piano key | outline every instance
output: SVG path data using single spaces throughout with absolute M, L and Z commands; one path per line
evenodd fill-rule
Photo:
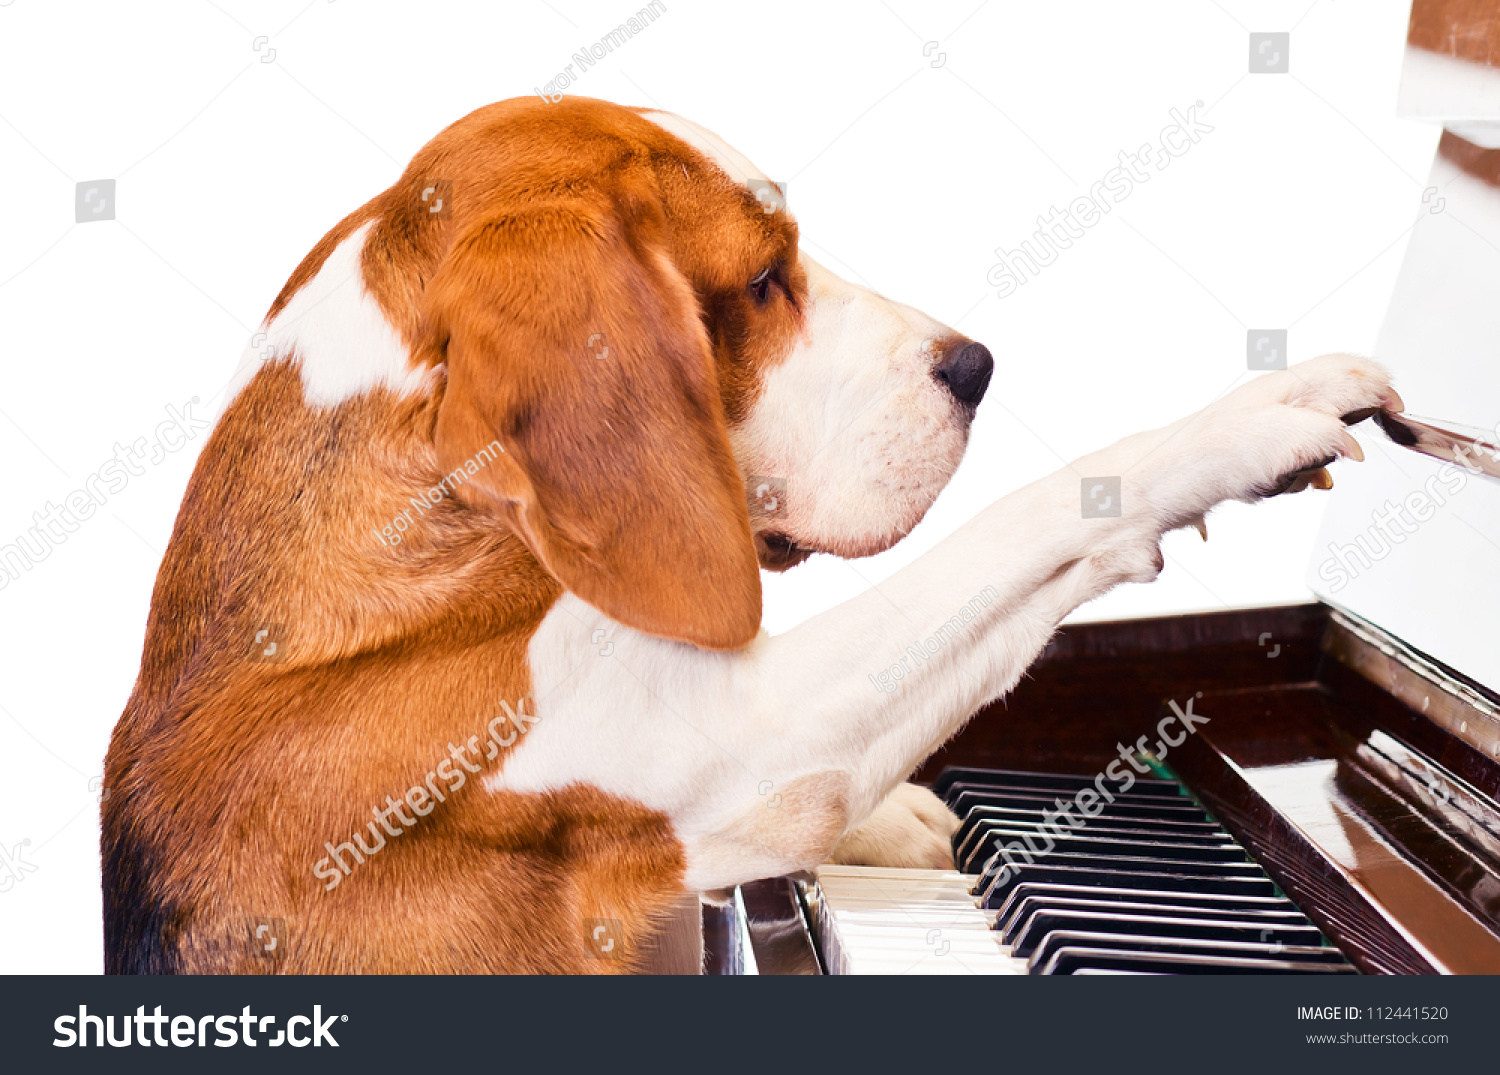
M 951 766 L 944 769 L 929 787 L 939 798 L 944 798 L 955 784 L 995 785 L 1001 783 L 1024 786 L 1080 789 L 1096 787 L 1095 777 L 1072 774 L 1058 774 L 1011 770 Z M 1132 793 L 1176 797 L 1184 795 L 1181 786 L 1177 781 L 1151 778 L 1137 778 Z
M 1335 949 L 1314 945 L 1288 945 L 1273 943 L 1216 941 L 1159 935 L 1114 934 L 1079 930 L 1052 932 L 1030 955 L 1029 967 L 1034 969 L 1046 966 L 1057 952 L 1070 948 L 1111 949 L 1132 953 L 1156 952 L 1170 954 L 1186 954 L 1226 959 L 1261 959 L 1348 965 L 1342 954 Z
M 1152 789 L 1142 789 L 1139 784 L 1126 790 L 1118 786 L 1106 786 L 1104 790 L 1108 794 L 1099 794 L 1093 785 L 1051 784 L 1044 780 L 1017 780 L 1013 783 L 1009 778 L 988 782 L 961 781 L 951 784 L 940 798 L 949 803 L 964 795 L 1027 796 L 1035 798 L 1075 800 L 1081 791 L 1093 791 L 1097 799 L 1106 804 L 1124 803 L 1170 807 L 1191 807 L 1201 809 L 1201 805 L 1180 787 L 1170 792 Z
M 921 955 L 894 953 L 885 954 L 861 952 L 849 959 L 829 964 L 831 974 L 952 976 L 1003 975 L 1023 976 L 1029 973 L 1025 962 L 1001 955 L 991 959 L 974 956 L 956 957 L 950 953 L 939 956 L 930 951 Z
M 1320 945 L 1323 937 L 1312 924 L 1273 924 L 1249 920 L 1207 919 L 1114 912 L 1083 911 L 1071 909 L 1037 911 L 1009 942 L 1015 955 L 1029 956 L 1053 934 L 1075 932 L 1095 932 L 1114 935 L 1134 935 L 1204 941 L 1232 941 L 1278 945 Z
M 1231 843 L 1200 844 L 1165 840 L 1135 840 L 1094 834 L 1087 829 L 1079 830 L 1074 834 L 1055 835 L 1024 830 L 1005 823 L 991 823 L 979 829 L 979 835 L 958 867 L 965 873 L 976 873 L 987 859 L 1012 842 L 1020 841 L 1026 846 L 1025 838 L 1030 835 L 1039 846 L 1052 845 L 1043 853 L 1048 857 L 1065 853 L 1160 861 L 1165 860 L 1251 864 L 1249 857 L 1241 846 Z
M 1000 839 L 1003 845 L 1019 840 L 1024 844 L 1029 836 L 1032 844 L 1044 847 L 1049 839 L 1056 845 L 1060 838 L 1058 830 L 1012 821 L 991 821 L 974 827 L 961 841 L 955 840 L 955 861 L 961 870 L 966 860 L 975 859 L 972 867 L 964 872 L 977 872 L 989 856 L 979 854 L 988 845 L 990 855 L 1000 848 L 995 843 L 996 834 L 1006 834 Z M 1238 844 L 1228 837 L 1182 837 L 1178 834 L 1145 832 L 1138 830 L 1113 830 L 1090 827 L 1075 830 L 1061 829 L 1061 839 L 1071 836 L 1157 845 L 1163 849 L 1162 857 L 1167 857 L 1165 849 L 1180 847 L 1185 849 L 1221 852 L 1240 848 Z
M 1161 840 L 1203 845 L 1234 842 L 1233 837 L 1222 829 L 1207 826 L 1189 828 L 1178 822 L 1162 822 L 1141 818 L 1114 818 L 1106 817 L 1065 819 L 1054 816 L 1003 814 L 993 812 L 994 808 L 976 808 L 960 822 L 958 831 L 966 835 L 981 827 L 1012 826 L 1027 831 L 1067 835 L 1097 835 L 1102 833 L 1121 835 L 1129 839 Z
M 990 806 L 1020 808 L 1054 809 L 1059 799 L 1068 800 L 1060 795 L 1049 795 L 1034 789 L 1005 790 L 988 789 L 984 790 L 963 790 L 945 800 L 952 812 L 961 817 L 977 806 Z M 1171 800 L 1155 797 L 1117 796 L 1115 803 L 1105 803 L 1104 813 L 1166 820 L 1209 821 L 1209 814 L 1189 799 Z
M 1249 880 L 1268 880 L 1263 870 L 1253 862 L 1206 862 L 1180 857 L 1149 858 L 1058 850 L 1033 856 L 1005 849 L 992 855 L 984 864 L 977 888 L 986 889 L 1007 873 L 1013 876 L 1017 869 L 1046 865 L 1104 872 L 1152 872 L 1178 876 L 1201 876 L 1211 878 L 1241 878 Z
M 1034 863 L 1012 866 L 1003 878 L 998 871 L 981 879 L 979 891 L 984 907 L 995 908 L 1002 903 L 1012 887 L 1030 881 L 1117 888 L 1135 888 L 1187 892 L 1202 892 L 1241 896 L 1276 896 L 1275 885 L 1264 875 L 1236 873 L 1224 875 L 1205 875 L 1179 872 L 1162 864 L 1152 864 L 1145 870 L 1062 864 L 1063 856 L 1046 856 Z
M 954 901 L 974 905 L 971 889 L 973 879 L 953 870 L 934 870 L 881 868 L 881 872 L 872 874 L 873 867 L 855 867 L 824 865 L 817 869 L 818 880 L 823 890 L 847 892 L 851 898 L 867 898 L 884 902 L 915 902 L 928 903 L 939 900 Z
M 1099 887 L 1083 885 L 1035 882 L 1026 882 L 1013 887 L 1008 897 L 995 913 L 1000 922 L 1011 920 L 1028 901 L 1072 899 L 1109 902 L 1131 901 L 1147 905 L 1166 904 L 1226 912 L 1243 913 L 1256 910 L 1294 912 L 1300 913 L 1292 901 L 1283 896 L 1239 896 L 1205 892 Z
M 1075 947 L 1059 949 L 1046 964 L 1034 969 L 1033 973 L 1047 975 L 1079 973 L 1084 970 L 1121 973 L 1210 974 L 1238 973 L 1259 974 L 1355 974 L 1357 969 L 1348 964 L 1283 960 L 1206 956 L 1160 952 L 1131 952 L 1098 948 Z
M 1091 825 L 1076 830 L 1062 829 L 1064 835 L 1071 833 L 1084 836 L 1155 842 L 1176 846 L 1203 848 L 1239 847 L 1228 834 L 1187 834 L 1138 828 L 1122 828 Z M 1007 827 L 1021 834 L 1022 841 L 1027 832 L 1039 841 L 1043 836 L 1056 840 L 1058 829 L 1043 826 L 1038 823 L 1008 819 L 982 819 L 966 830 L 962 827 L 956 831 L 953 839 L 955 864 L 962 870 L 966 861 L 973 857 L 987 835 L 997 827 Z M 977 872 L 978 862 L 973 868 L 964 872 Z
M 1206 841 L 1231 839 L 1230 835 L 1215 823 L 1173 820 L 1165 821 L 1147 817 L 1134 817 L 1111 814 L 1107 810 L 1087 820 L 1087 827 L 1092 831 L 1145 834 L 1149 833 L 1201 839 Z M 956 845 L 962 843 L 981 822 L 1007 820 L 1018 823 L 1038 825 L 1057 821 L 1055 811 L 1050 810 L 987 806 L 974 806 L 962 817 L 954 838 Z
M 909 951 L 918 955 L 925 952 L 950 951 L 960 954 L 972 953 L 987 956 L 1004 950 L 996 942 L 993 932 L 981 929 L 966 931 L 958 927 L 931 926 L 923 922 L 907 923 L 896 921 L 882 923 L 880 928 L 864 927 L 848 922 L 841 912 L 837 915 L 837 925 L 841 943 L 848 947 L 892 953 Z
M 922 923 L 929 928 L 986 933 L 996 932 L 988 920 L 988 911 L 985 918 L 970 918 L 965 915 L 955 915 L 952 909 L 938 909 L 911 904 L 907 905 L 884 906 L 867 902 L 851 902 L 838 897 L 841 928 L 846 926 L 850 929 L 880 929 L 893 924 Z
M 1087 823 L 1181 831 L 1184 835 L 1222 833 L 1224 829 L 1200 808 L 1190 805 L 1179 807 L 1150 802 L 1096 804 L 1094 813 L 1087 816 L 1066 801 L 1061 804 L 1069 807 L 1068 817 L 1061 817 L 1057 799 L 1022 795 L 1011 796 L 981 795 L 966 792 L 959 797 L 964 806 L 949 807 L 963 821 L 974 821 L 987 817 L 1007 817 L 1036 821 L 1083 821 Z
M 1042 799 L 1049 802 L 1060 799 L 1065 802 L 1075 801 L 1081 791 L 1094 791 L 1091 785 L 1085 788 L 1062 785 L 1049 786 L 1045 783 L 1033 782 L 979 784 L 960 781 L 950 787 L 943 800 L 951 805 L 966 796 L 978 797 Z M 1192 798 L 1181 793 L 1165 794 L 1133 790 L 1126 792 L 1108 789 L 1109 795 L 1094 794 L 1096 801 L 1110 806 L 1120 804 L 1150 807 L 1202 809 Z
M 1002 828 L 989 828 L 981 831 L 970 843 L 962 858 L 955 861 L 956 868 L 967 874 L 984 874 L 998 862 L 1023 861 L 1065 854 L 1128 860 L 1133 868 L 1150 861 L 1181 861 L 1250 864 L 1249 856 L 1237 843 L 1183 844 L 1157 840 L 1136 840 L 1095 835 L 1082 831 L 1076 835 L 1058 836 L 1054 834 Z
M 1260 922 L 1266 925 L 1308 926 L 1312 923 L 1298 910 L 1237 909 L 1232 906 L 1209 907 L 1189 905 L 1185 903 L 1152 903 L 1113 899 L 1053 898 L 1029 896 L 1018 903 L 1007 915 L 997 912 L 995 928 L 1004 944 L 1014 946 L 1018 935 L 1026 931 L 1037 913 L 1061 910 L 1091 912 L 1101 916 L 1116 914 L 1166 915 L 1170 917 L 1200 920 L 1232 919 L 1238 921 Z
M 968 889 L 970 879 L 954 871 L 825 866 L 818 868 L 815 883 L 803 886 L 830 973 L 941 974 L 1025 974 L 1026 962 L 1005 953 L 993 928 L 993 916 L 978 907 Z

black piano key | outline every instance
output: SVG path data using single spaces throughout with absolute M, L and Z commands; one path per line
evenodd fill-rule
M 994 801 L 998 799 L 1025 799 L 1044 802 L 1050 805 L 1060 802 L 1077 802 L 1078 789 L 1071 787 L 1032 787 L 1027 784 L 997 784 L 981 787 L 976 784 L 955 784 L 943 801 L 957 814 L 957 803 L 972 801 Z M 1131 792 L 1126 795 L 1094 796 L 1094 801 L 1109 807 L 1147 807 L 1153 810 L 1195 810 L 1202 814 L 1202 807 L 1187 796 L 1141 795 Z
M 1132 857 L 1059 851 L 1036 856 L 1030 864 L 1022 854 L 1007 851 L 992 856 L 984 863 L 976 889 L 985 890 L 1007 875 L 1013 878 L 1017 869 L 1035 866 L 1052 866 L 1104 873 L 1153 873 L 1174 876 L 1217 878 L 1235 878 L 1270 882 L 1263 870 L 1253 862 L 1206 862 L 1180 858 L 1145 859 Z
M 1205 892 L 1154 890 L 1147 888 L 1114 888 L 1072 884 L 1037 882 L 1025 882 L 1012 887 L 1009 896 L 999 907 L 997 921 L 1006 921 L 1014 917 L 1025 902 L 1074 899 L 1098 903 L 1129 902 L 1154 905 L 1161 904 L 1195 907 L 1223 913 L 1242 913 L 1250 911 L 1272 911 L 1297 912 L 1296 906 L 1284 896 L 1239 896 Z
M 1146 817 L 1130 817 L 1104 812 L 1092 817 L 1082 818 L 1086 828 L 1145 834 L 1149 833 L 1182 838 L 1196 838 L 1207 841 L 1232 839 L 1228 833 L 1216 823 L 1173 820 L 1167 821 Z M 1035 825 L 1045 824 L 1067 826 L 1066 820 L 1060 818 L 1055 811 L 1033 808 L 973 806 L 962 816 L 954 837 L 961 842 L 978 824 L 987 821 L 1012 821 Z
M 1089 830 L 1136 834 L 1145 838 L 1207 842 L 1233 842 L 1233 837 L 1219 826 L 1211 823 L 1116 816 L 1109 814 L 1083 819 L 1074 815 L 1073 820 L 1086 822 L 1074 828 L 1054 813 L 1027 809 L 986 806 L 974 806 L 961 816 L 953 838 L 956 845 L 972 841 L 973 832 L 982 825 L 1011 822 L 1034 830 L 1045 827 L 1046 831 L 1077 832 L 1081 834 Z
M 940 798 L 945 798 L 955 785 L 962 784 L 974 786 L 1005 785 L 1078 790 L 1096 787 L 1096 777 L 1070 774 L 1059 774 L 1014 770 L 951 766 L 945 768 L 930 785 L 930 790 Z M 1131 793 L 1169 797 L 1183 796 L 1181 785 L 1172 780 L 1137 777 Z M 1104 785 L 1114 791 L 1108 780 Z
M 1055 775 L 1014 771 L 997 771 L 988 779 L 964 779 L 953 782 L 946 788 L 945 795 L 951 796 L 963 790 L 1008 789 L 1015 790 L 1028 788 L 1040 794 L 1074 796 L 1078 791 L 1091 790 L 1105 798 L 1121 794 L 1133 798 L 1161 798 L 1169 802 L 1188 797 L 1182 785 L 1173 781 L 1157 779 L 1138 779 L 1126 789 L 1122 782 L 1059 774 Z
M 1174 938 L 1191 941 L 1257 943 L 1270 946 L 1287 945 L 1320 946 L 1324 939 L 1313 925 L 1271 924 L 1249 920 L 1207 919 L 1113 912 L 1069 910 L 1038 910 L 1016 934 L 1012 946 L 1016 955 L 1029 956 L 1039 948 L 1051 943 L 1048 939 L 1053 934 L 1093 933 Z
M 1065 948 L 1109 949 L 1124 952 L 1150 952 L 1188 954 L 1233 959 L 1270 959 L 1331 964 L 1348 964 L 1340 950 L 1324 944 L 1285 944 L 1274 941 L 1220 941 L 1163 934 L 1115 933 L 1083 929 L 1072 929 L 1050 932 L 1030 954 L 1032 973 L 1049 961 L 1056 952 Z
M 1243 847 L 1233 843 L 1195 844 L 1165 840 L 1137 840 L 1094 834 L 1087 829 L 1063 835 L 1052 835 L 997 822 L 984 825 L 959 867 L 966 872 L 979 872 L 979 867 L 1008 844 L 1019 841 L 1026 847 L 1025 837 L 1030 836 L 1039 847 L 1050 847 L 1044 854 L 1048 856 L 1064 853 L 1071 853 L 1157 861 L 1184 861 L 1252 864 Z M 1021 852 L 1011 852 L 1019 858 Z
M 1263 959 L 1332 964 L 1347 964 L 1338 949 L 1316 945 L 1286 945 L 1274 943 L 1216 941 L 1160 935 L 1115 934 L 1082 930 L 1056 931 L 1044 939 L 1031 955 L 1029 970 L 1033 973 L 1047 964 L 1058 951 L 1069 948 L 1111 949 L 1130 953 L 1149 952 L 1194 955 L 1234 959 Z
M 1108 805 L 1119 803 L 1173 807 L 1196 807 L 1197 803 L 1180 790 L 1170 795 L 1154 791 L 1142 793 L 1135 786 L 1127 793 L 1105 784 L 1103 795 L 1091 784 L 1081 787 L 1059 785 L 1050 787 L 1040 783 L 1018 783 L 975 784 L 960 782 L 952 786 L 943 800 L 951 805 L 964 796 L 1026 796 L 1067 801 L 1075 800 L 1080 792 L 1086 790 L 1094 792 L 1093 798 Z
M 976 890 L 985 908 L 994 909 L 1002 905 L 1013 886 L 1028 882 L 1040 882 L 1114 888 L 1133 888 L 1192 893 L 1200 892 L 1239 896 L 1276 896 L 1275 885 L 1262 873 L 1229 870 L 1214 874 L 1185 873 L 1172 866 L 1156 863 L 1142 869 L 1108 868 L 1095 865 L 1072 865 L 1064 862 L 1072 856 L 1046 856 L 1031 864 L 1012 865 L 1003 877 L 996 871 L 981 878 Z
M 1080 831 L 1095 835 L 1117 835 L 1135 840 L 1181 840 L 1185 843 L 1216 844 L 1233 843 L 1233 838 L 1219 826 L 1204 822 L 1165 822 L 1137 817 L 1111 817 L 1101 814 L 1090 819 Z M 983 822 L 1008 822 L 1038 831 L 1048 825 L 1067 829 L 1067 822 L 1056 821 L 1056 814 L 1039 810 L 1018 810 L 1012 807 L 975 807 L 961 820 L 953 836 L 954 847 L 962 847 L 971 840 L 971 835 Z
M 1072 796 L 1049 795 L 1034 789 L 984 789 L 962 791 L 945 800 L 951 811 L 961 818 L 976 806 L 1053 809 L 1060 798 L 1066 804 Z M 1104 804 L 1104 811 L 1111 815 L 1155 818 L 1161 820 L 1177 820 L 1207 822 L 1211 820 L 1205 811 L 1189 799 L 1170 800 L 1160 797 L 1116 796 L 1116 802 Z
M 1036 819 L 1004 818 L 972 818 L 972 824 L 961 825 L 954 835 L 953 841 L 956 861 L 962 864 L 986 841 L 988 834 L 998 831 L 1008 831 L 1040 837 L 1044 835 L 1056 841 L 1058 832 L 1095 838 L 1156 843 L 1165 847 L 1214 848 L 1239 847 L 1227 833 L 1184 833 L 1147 828 L 1128 828 L 1092 823 L 1075 830 L 1066 827 L 1048 826 Z
M 1249 921 L 1271 926 L 1312 926 L 1304 914 L 1294 908 L 1283 910 L 1235 908 L 1234 903 L 1246 901 L 1224 900 L 1222 906 L 1210 907 L 1190 904 L 1184 901 L 1155 903 L 1116 899 L 1059 898 L 1033 895 L 1025 898 L 997 914 L 995 928 L 1003 944 L 1014 945 L 1017 936 L 1028 929 L 1035 915 L 1043 912 L 1069 910 L 1104 916 L 1116 914 L 1157 915 L 1180 919 Z
M 1188 974 L 1356 974 L 1356 969 L 1351 964 L 1310 960 L 1201 955 L 1186 953 L 1117 950 L 1079 946 L 1058 949 L 1047 962 L 1033 969 L 1032 973 L 1043 975 L 1073 974 L 1086 971 L 1125 973 Z
M 1074 810 L 1065 815 L 1050 807 L 1043 808 L 1040 804 L 1026 804 L 1019 806 L 998 806 L 990 804 L 974 804 L 958 815 L 962 826 L 966 821 L 969 827 L 990 820 L 1016 820 L 1034 824 L 1043 823 L 1063 830 L 1093 827 L 1134 829 L 1186 837 L 1231 838 L 1221 826 L 1213 822 L 1185 817 L 1137 816 L 1124 815 L 1108 810 L 1092 815 L 1086 815 Z
M 1024 861 L 1028 856 L 1010 846 L 1019 842 L 1024 849 L 1034 846 L 1040 850 L 1029 852 L 1034 857 L 1063 853 L 1107 856 L 1148 861 L 1190 861 L 1247 863 L 1251 861 L 1243 848 L 1233 842 L 1212 844 L 1184 844 L 1166 840 L 1141 840 L 1115 836 L 1096 835 L 1086 830 L 1060 836 L 1047 832 L 1008 826 L 990 825 L 977 831 L 959 862 L 959 869 L 971 873 L 981 873 L 995 855 L 1000 854 L 1003 862 L 1007 857 Z
M 961 819 L 952 841 L 959 868 L 979 875 L 974 891 L 983 906 L 996 911 L 995 930 L 1019 957 L 1032 957 L 1032 973 L 1320 973 L 1353 971 L 1339 952 L 1325 944 L 1319 932 L 1226 831 L 1175 780 L 1139 779 L 1126 794 L 1109 784 L 1093 805 L 1099 813 L 1084 816 L 1075 803 L 1078 791 L 1099 788 L 1094 777 L 958 767 L 946 769 L 932 787 Z M 1004 845 L 1028 839 L 1044 852 L 1007 852 Z M 1062 820 L 1060 803 L 1082 824 L 1075 829 Z
M 1222 827 L 1213 822 L 1138 816 L 1126 816 L 1107 811 L 1091 816 L 1075 812 L 1063 817 L 1054 808 L 1043 809 L 1035 805 L 1004 807 L 989 805 L 974 805 L 960 815 L 960 831 L 966 832 L 982 822 L 1011 820 L 1031 824 L 1045 824 L 1065 830 L 1072 827 L 1120 829 L 1206 839 L 1231 839 Z

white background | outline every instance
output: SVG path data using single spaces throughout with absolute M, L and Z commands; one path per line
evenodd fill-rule
M 719 132 L 788 189 L 809 250 L 835 270 L 921 308 L 989 345 L 998 363 L 965 463 L 924 524 L 895 551 L 855 564 L 821 558 L 767 584 L 766 626 L 776 632 L 879 581 L 999 495 L 1131 431 L 1176 419 L 1244 380 L 1247 328 L 1289 328 L 1293 361 L 1333 349 L 1370 352 L 1420 198 L 1438 132 L 1393 115 L 1408 5 L 1400 0 L 1053 4 L 960 2 L 671 4 L 665 15 L 571 86 L 573 92 L 680 112 Z M 13 540 L 43 510 L 194 395 L 213 414 L 241 350 L 292 267 L 335 221 L 392 182 L 409 156 L 440 128 L 478 105 L 532 91 L 641 5 L 560 0 L 494 4 L 196 0 L 136 4 L 0 1 L 0 545 Z M 0 841 L 38 867 L 0 896 L 0 971 L 98 971 L 102 965 L 94 777 L 136 672 L 150 588 L 201 438 L 131 482 L 45 561 L 0 592 Z M 1323 502 L 1307 495 L 1214 513 L 1207 546 L 1189 531 L 1166 540 L 1167 569 L 1155 584 L 1116 593 L 1082 611 L 1090 617 L 1299 601 Z M 1169 123 L 1168 112 L 1200 101 L 1214 132 L 1136 191 L 1038 277 L 1002 301 L 985 281 L 999 246 L 1016 247 L 1050 205 L 1064 206 Z M 1249 30 L 1292 30 L 1290 75 L 1247 75 Z M 118 220 L 73 224 L 76 181 L 117 179 Z

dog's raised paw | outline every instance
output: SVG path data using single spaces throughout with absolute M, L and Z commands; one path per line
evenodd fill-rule
M 1161 444 L 1168 450 L 1149 454 L 1154 480 L 1146 486 L 1156 512 L 1174 528 L 1189 523 L 1224 499 L 1252 502 L 1266 497 L 1311 488 L 1330 489 L 1333 479 L 1323 468 L 1337 459 L 1363 460 L 1363 449 L 1346 428 L 1347 418 L 1396 410 L 1404 405 L 1383 368 L 1370 360 L 1336 353 L 1307 361 L 1246 383 L 1170 430 Z
M 842 838 L 829 855 L 832 864 L 937 869 L 954 869 L 951 840 L 959 821 L 931 791 L 913 784 L 905 783 L 896 787 L 865 821 Z

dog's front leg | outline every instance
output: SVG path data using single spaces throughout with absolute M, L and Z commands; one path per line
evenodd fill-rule
M 993 504 L 926 555 L 870 591 L 775 638 L 762 636 L 744 650 L 717 654 L 629 631 L 573 598 L 564 598 L 531 645 L 539 722 L 494 785 L 528 791 L 583 781 L 663 811 L 687 851 L 686 886 L 705 890 L 819 864 L 927 756 L 980 707 L 1010 690 L 1068 612 L 1121 582 L 1150 580 L 1161 570 L 1160 536 L 1188 524 L 1225 499 L 1253 500 L 1284 487 L 1286 476 L 1360 450 L 1340 422 L 1340 415 L 1399 403 L 1378 366 L 1347 356 L 1330 356 L 1254 380 L 1187 420 L 1121 442 Z M 1096 510 L 1085 514 L 1082 479 L 1119 478 L 1118 515 L 1095 497 Z
M 484 781 L 492 791 L 539 792 L 583 783 L 662 812 L 686 851 L 685 887 L 703 891 L 815 866 L 977 708 L 1011 688 L 1069 610 L 1119 581 L 1155 576 L 1160 523 L 1150 511 L 1127 512 L 1122 518 L 1080 519 L 1076 478 L 1064 473 L 1008 496 L 881 586 L 774 638 L 763 635 L 742 651 L 712 652 L 627 629 L 569 594 L 557 603 L 531 644 L 536 719 L 497 775 Z M 894 689 L 881 675 L 894 666 L 904 667 Z M 866 858 L 855 845 L 848 858 Z
M 755 648 L 766 741 L 782 748 L 760 754 L 767 776 L 820 791 L 823 816 L 804 802 L 799 812 L 808 835 L 823 821 L 841 815 L 846 833 L 873 812 L 891 790 L 975 711 L 1011 689 L 1069 611 L 1123 582 L 1152 580 L 1163 566 L 1158 542 L 1165 531 L 1193 523 L 1226 498 L 1251 501 L 1285 487 L 1287 475 L 1318 467 L 1337 455 L 1361 456 L 1340 416 L 1378 406 L 1400 406 L 1379 366 L 1348 356 L 1329 356 L 1250 383 L 1200 413 L 1164 429 L 1135 436 L 997 502 L 918 561 L 865 594 Z M 1114 487 L 1117 478 L 1121 503 L 1105 505 L 1096 486 Z
M 843 815 L 845 834 L 832 857 L 836 860 L 931 866 L 944 863 L 932 839 L 944 822 L 927 817 L 931 796 L 900 782 L 974 712 L 1013 687 L 1069 611 L 1124 581 L 1148 581 L 1160 571 L 1161 521 L 1145 502 L 1117 517 L 1082 518 L 1078 477 L 1066 470 L 998 502 L 914 564 L 866 594 L 765 643 L 756 660 L 769 670 L 762 687 L 776 699 L 761 710 L 771 723 L 769 742 L 785 744 L 784 752 L 763 762 L 767 772 L 817 768 L 841 781 L 842 802 L 828 806 Z M 909 849 L 898 846 L 904 830 L 918 845 Z

